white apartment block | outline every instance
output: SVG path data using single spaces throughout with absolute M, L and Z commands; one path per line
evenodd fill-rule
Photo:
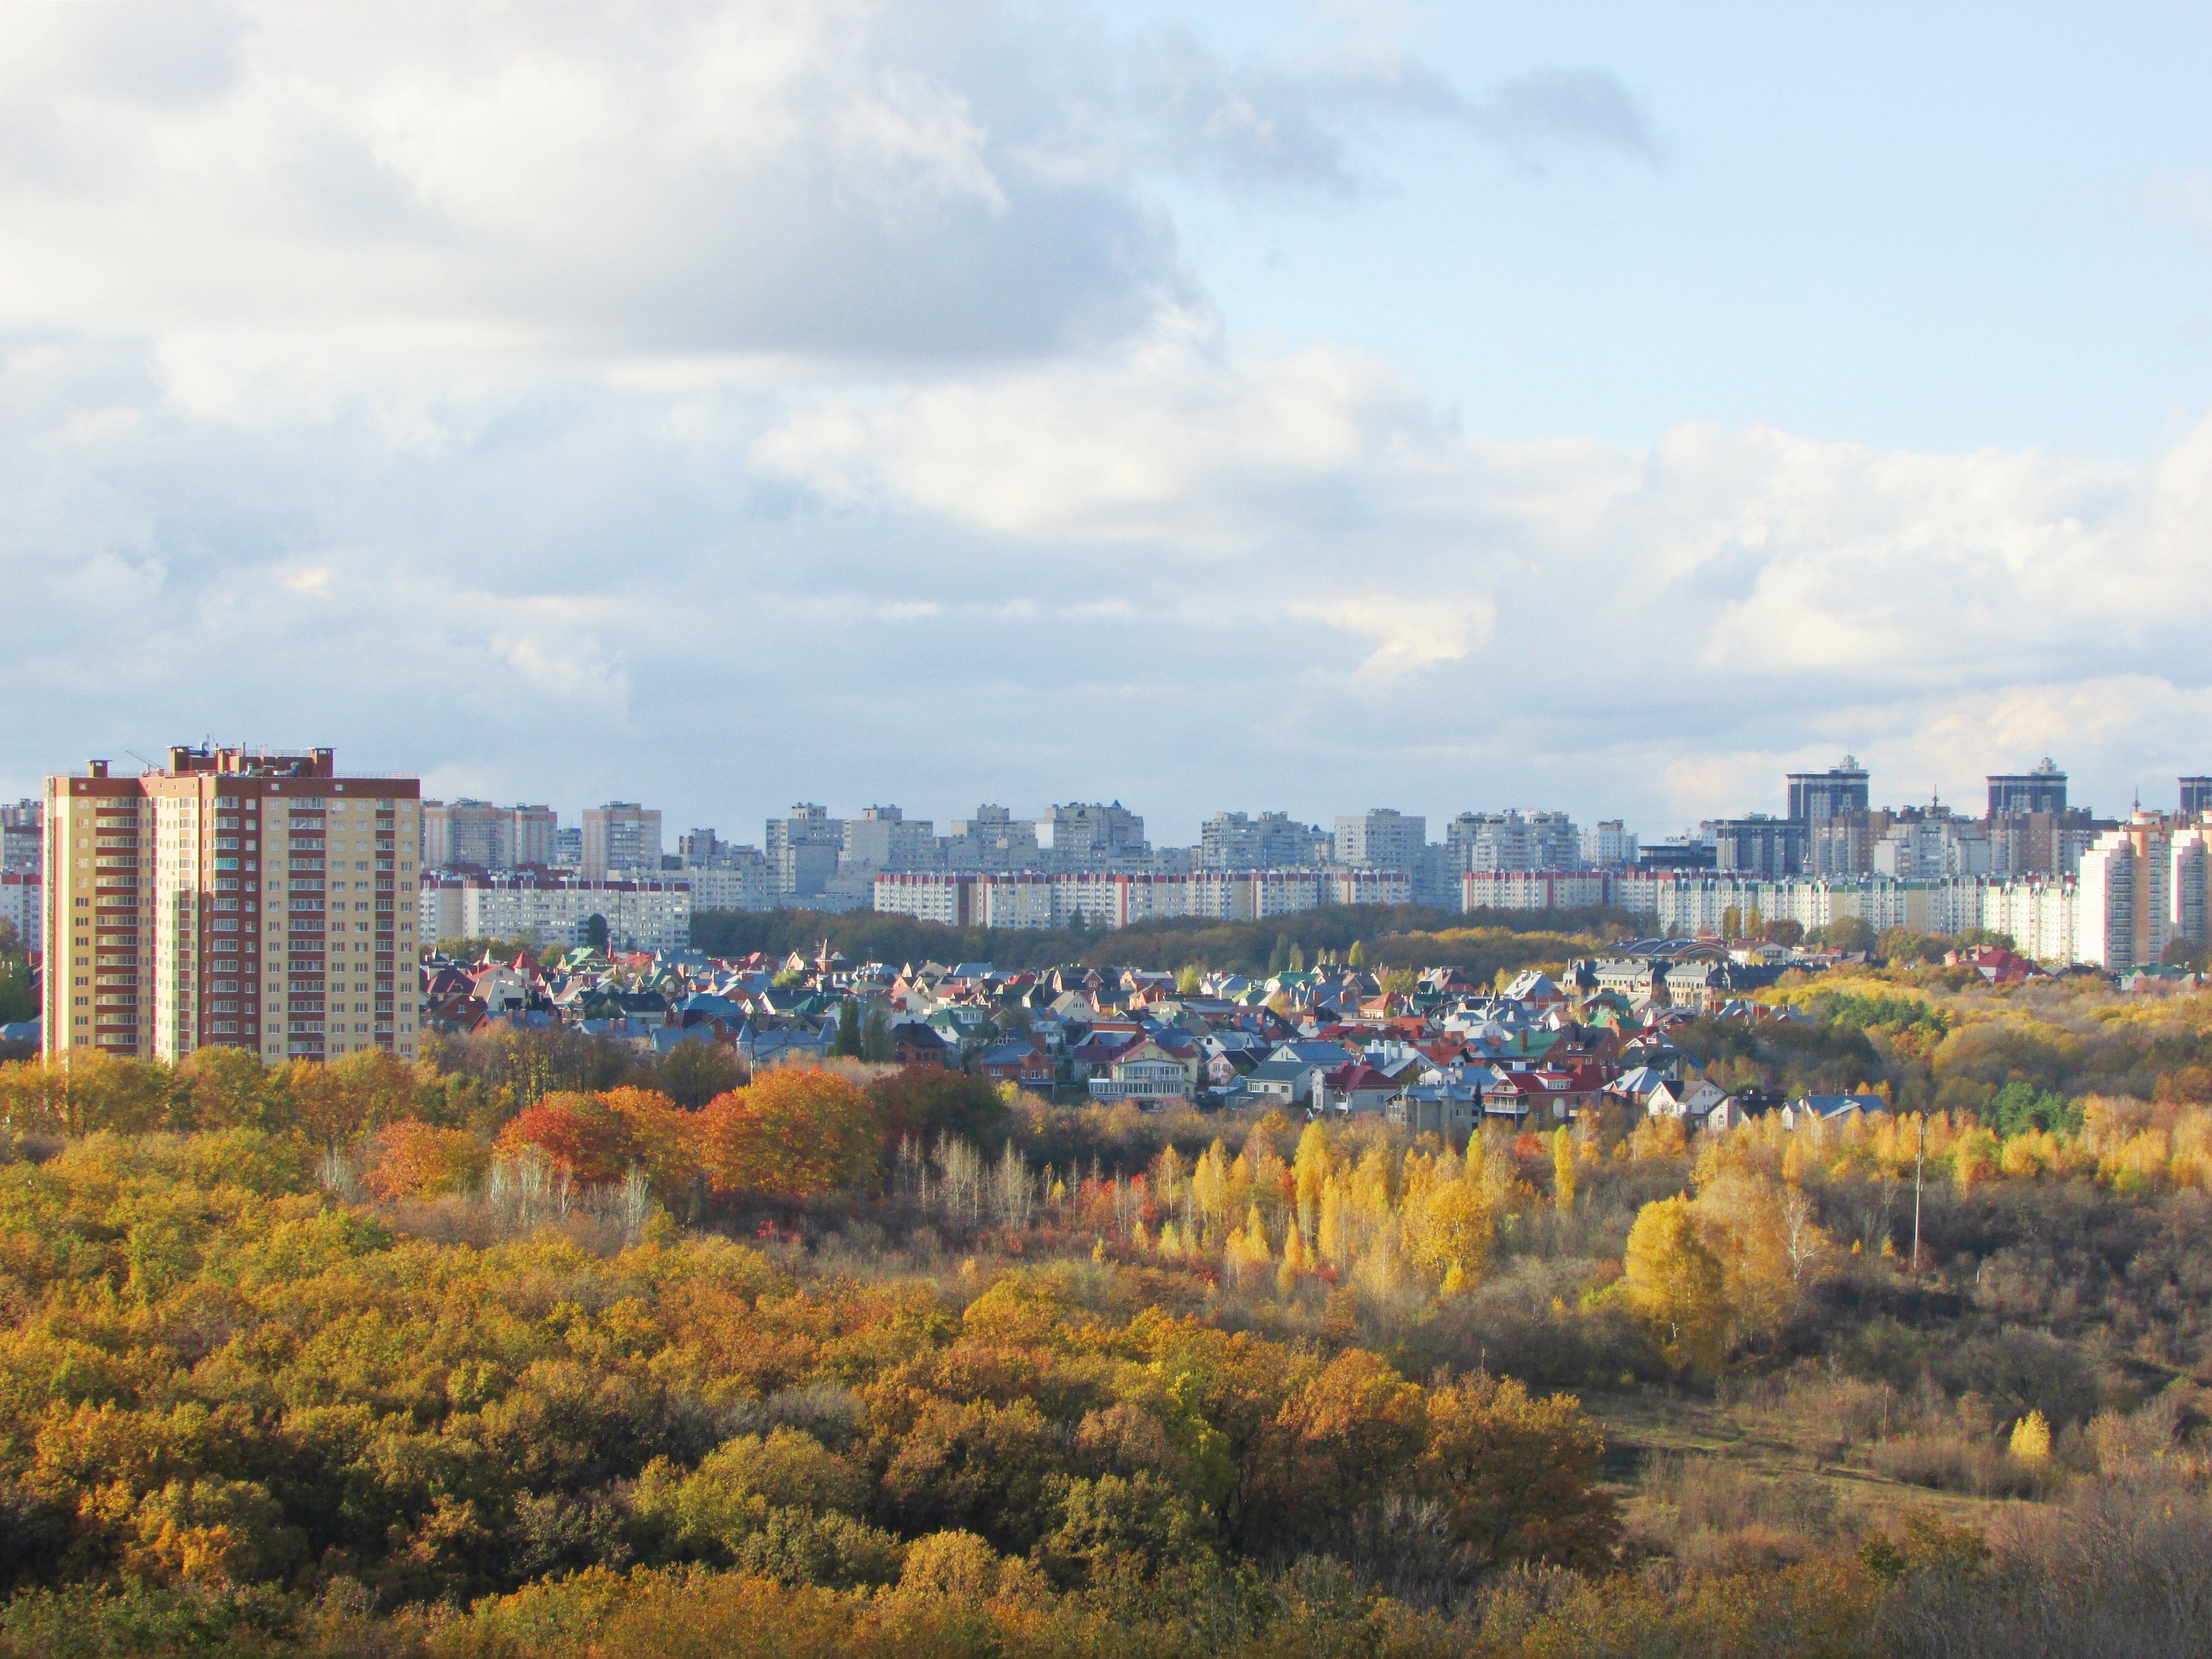
M 1500 812 L 1464 812 L 1446 826 L 1446 842 L 1453 850 L 1452 865 L 1455 870 L 1551 871 L 1573 869 L 1582 861 L 1583 836 L 1565 812 L 1558 811 L 1522 811 L 1511 810 Z
M 1462 873 L 1462 910 L 1468 912 L 1488 909 L 1520 910 L 1571 909 L 1600 907 L 1608 903 L 1612 883 L 1604 871 L 1476 869 Z
M 750 860 L 732 859 L 709 866 L 687 866 L 681 878 L 690 886 L 693 908 L 700 910 L 735 910 L 762 911 L 775 908 L 771 870 L 764 859 L 756 852 Z
M 21 944 L 27 949 L 42 949 L 44 882 L 39 871 L 12 871 L 0 872 L 0 921 L 12 924 Z
M 1079 913 L 1087 926 L 1115 929 L 1142 921 L 1191 915 L 1244 920 L 1302 912 L 1328 904 L 1403 904 L 1410 902 L 1410 878 L 1403 872 L 1332 869 L 1249 872 L 1201 872 L 1185 876 L 1074 872 L 983 875 L 890 872 L 875 878 L 872 907 L 878 911 L 964 927 L 1044 929 L 1073 926 Z
M 598 915 L 607 923 L 609 946 L 617 950 L 675 950 L 689 946 L 692 890 L 685 882 L 595 882 L 555 878 L 544 879 L 446 880 L 425 886 L 420 896 L 419 931 L 427 943 L 472 937 L 524 940 L 534 945 L 586 943 L 590 919 Z
M 1638 857 L 1638 842 L 1636 833 L 1626 830 L 1624 820 L 1601 821 L 1582 833 L 1583 862 L 1599 868 L 1614 868 L 1632 865 Z
M 1412 872 L 1417 867 L 1426 841 L 1425 817 L 1404 815 L 1393 809 L 1371 809 L 1363 815 L 1338 817 L 1334 821 L 1334 852 L 1338 865 L 1356 869 Z

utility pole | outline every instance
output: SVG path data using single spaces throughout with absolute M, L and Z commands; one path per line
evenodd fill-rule
M 1925 1137 L 1925 1121 L 1923 1113 L 1918 1119 L 1916 1155 L 1916 1176 L 1911 1270 L 1916 1281 L 1918 1276 L 1921 1238 L 1921 1213 Z

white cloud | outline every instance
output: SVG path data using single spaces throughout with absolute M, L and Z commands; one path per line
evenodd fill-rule
M 444 788 L 581 803 L 617 793 L 737 823 L 795 793 L 952 807 L 1120 794 L 1175 828 L 1219 806 L 1560 805 L 1644 819 L 1774 805 L 1779 770 L 1856 748 L 1902 796 L 2053 751 L 2106 801 L 2134 775 L 2199 767 L 2212 594 L 2212 425 L 2136 466 L 2022 452 L 1911 454 L 1753 428 L 1681 425 L 1646 448 L 1470 440 L 1407 371 L 1337 346 L 1239 339 L 1186 270 L 1145 179 L 1159 168 L 1243 189 L 1355 187 L 1364 127 L 1388 118 L 1455 123 L 1531 167 L 1576 149 L 1656 160 L 1654 124 L 1621 83 L 1596 71 L 1542 70 L 1462 95 L 1377 33 L 1348 35 L 1309 59 L 1224 64 L 1191 36 L 1118 43 L 1079 18 L 872 3 L 692 0 L 623 13 L 557 0 L 528 9 L 16 7 L 0 15 L 0 635 L 18 684 L 45 689 L 0 750 L 0 785 L 25 789 L 68 757 L 214 732 L 340 745 L 358 763 L 422 767 Z
M 898 59 L 913 10 L 854 0 L 704 0 L 623 12 L 574 4 L 487 9 L 408 3 L 356 13 L 238 0 L 167 13 L 153 27 L 174 52 L 152 52 L 113 7 L 13 8 L 0 21 L 0 211 L 10 226 L 11 258 L 0 266 L 0 325 L 131 331 L 337 331 L 364 356 L 392 338 L 532 354 L 737 353 L 870 358 L 1036 352 L 1121 331 L 1184 284 L 1168 234 L 1121 179 L 1073 182 L 1025 162 L 1045 137 L 1034 126 L 996 129 L 975 104 L 1001 77 L 1049 74 L 1053 40 L 1024 49 L 1007 17 L 975 12 L 934 68 Z

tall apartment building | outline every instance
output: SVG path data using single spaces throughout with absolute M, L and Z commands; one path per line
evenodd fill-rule
M 465 866 L 492 871 L 526 866 L 550 866 L 555 860 L 558 817 L 549 805 L 530 804 L 502 808 L 487 801 L 463 799 L 449 803 L 430 799 L 422 803 L 422 841 L 421 860 L 425 869 Z
M 2170 842 L 2170 937 L 2197 944 L 2212 942 L 2212 807 L 2200 812 L 2194 822 L 2185 820 L 2176 826 Z
M 1218 811 L 1205 823 L 1192 860 L 1195 869 L 1212 871 L 1242 871 L 1317 866 L 1329 862 L 1333 848 L 1330 836 L 1317 826 L 1298 823 L 1285 811 L 1263 811 L 1255 818 L 1242 812 Z
M 1935 880 L 1992 874 L 1992 842 L 1988 825 L 1979 820 L 1957 817 L 1946 809 L 1936 808 L 1909 817 L 1900 816 L 1875 844 L 1872 873 L 1899 879 Z
M 416 942 L 419 782 L 412 778 L 340 777 L 331 749 L 291 754 L 172 747 L 168 767 L 125 779 L 95 760 L 83 776 L 50 776 L 46 784 L 44 1042 L 49 1057 L 82 1049 L 175 1061 L 207 1045 L 247 1048 L 268 1060 L 324 1059 L 374 1048 L 411 1059 L 416 1051 L 419 1002 Z
M 805 901 L 822 896 L 836 874 L 843 848 L 844 820 L 830 817 L 823 806 L 811 803 L 798 803 L 785 817 L 767 819 L 763 846 L 777 905 L 805 908 Z
M 1988 799 L 1987 815 L 1991 820 L 2002 816 L 2045 814 L 2062 817 L 2068 811 L 2068 776 L 2046 756 L 2031 772 L 2014 775 L 1990 775 L 1987 776 Z
M 2212 812 L 2212 776 L 2186 776 L 2179 779 L 2179 816 L 2183 822 L 2191 823 L 2200 823 L 2206 812 Z
M 1337 817 L 1334 821 L 1334 845 L 1336 863 L 1352 869 L 1399 871 L 1411 874 L 1418 869 L 1425 843 L 1425 817 L 1403 814 L 1393 809 L 1370 809 L 1363 815 Z
M 1803 873 L 1821 878 L 1838 878 L 1871 873 L 1875 868 L 1875 846 L 1893 826 L 1893 815 L 1884 809 L 1849 812 L 1808 820 L 1805 828 Z
M 1853 812 L 1863 813 L 1869 810 L 1869 775 L 1853 756 L 1846 755 L 1838 765 L 1826 771 L 1785 774 L 1788 802 L 1787 818 L 1805 824 L 1816 819 L 1842 817 Z
M 0 805 L 0 872 L 29 873 L 43 869 L 44 803 L 26 799 L 13 805 Z
M 872 873 L 883 871 L 921 871 L 937 867 L 939 860 L 939 845 L 932 820 L 906 820 L 900 808 L 894 805 L 864 807 L 857 818 L 845 820 L 839 868 L 842 873 Z
M 658 809 L 646 809 L 637 803 L 610 802 L 600 807 L 586 810 L 582 816 L 581 872 L 587 881 L 605 881 L 611 872 L 659 871 L 662 854 L 661 815 Z
M 45 916 L 42 871 L 0 871 L 0 924 L 4 924 L 26 949 L 41 946 Z
M 694 828 L 690 833 L 678 838 L 678 854 L 686 868 L 711 866 L 718 857 L 728 851 L 734 850 L 732 844 L 721 842 L 714 827 Z
M 1638 860 L 1638 836 L 1626 830 L 1623 820 L 1601 821 L 1583 832 L 1582 850 L 1583 864 L 1600 869 L 1620 868 L 1633 865 Z
M 1040 853 L 1035 822 L 1016 819 L 1006 807 L 988 804 L 980 805 L 973 817 L 951 820 L 939 854 L 944 869 L 963 872 L 1008 872 L 1039 868 Z
M 1804 821 L 1775 818 L 1764 814 L 1752 814 L 1741 818 L 1714 820 L 1708 826 L 1716 851 L 1714 866 L 1719 873 L 1745 875 L 1770 879 L 1798 874 L 1803 867 L 1808 827 Z M 1793 781 L 1793 800 L 1796 798 L 1796 778 Z
M 1583 859 L 1582 834 L 1565 811 L 1542 811 L 1526 813 L 1510 810 L 1501 812 L 1462 812 L 1445 827 L 1445 845 L 1454 850 L 1449 864 L 1455 900 L 1458 891 L 1458 875 L 1468 870 L 1568 870 L 1578 867 Z
M 1073 803 L 1048 806 L 1035 824 L 1039 848 L 1049 854 L 1048 867 L 1064 871 L 1135 870 L 1148 867 L 1152 850 L 1145 837 L 1144 819 L 1115 803 Z
M 2137 811 L 2124 824 L 2103 833 L 2081 857 L 2078 875 L 2078 904 L 2075 946 L 2081 959 L 2115 969 L 2158 963 L 2171 936 L 2173 918 L 2172 831 L 2163 815 Z

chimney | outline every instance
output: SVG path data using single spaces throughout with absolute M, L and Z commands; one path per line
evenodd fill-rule
M 330 748 L 316 748 L 310 750 L 311 766 L 311 775 L 327 777 L 334 775 L 334 750 Z
M 108 762 L 103 759 L 93 759 L 88 762 L 88 775 L 94 779 L 106 779 L 108 775 Z

